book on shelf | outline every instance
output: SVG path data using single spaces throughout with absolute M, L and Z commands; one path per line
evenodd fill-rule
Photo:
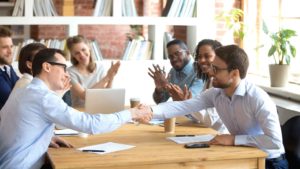
M 13 11 L 12 16 L 24 16 L 25 1 L 26 0 L 16 0 L 15 3 Z
M 162 12 L 162 16 L 167 16 L 171 7 L 171 6 L 173 2 L 173 0 L 168 0 L 166 3 L 166 4 Z
M 164 59 L 168 59 L 168 55 L 167 46 L 168 42 L 169 42 L 174 39 L 174 38 L 170 32 L 165 32 L 164 34 L 164 38 L 163 42 L 164 48 L 163 47 L 164 53 L 163 59 L 164 57 Z
M 34 0 L 33 7 L 33 12 L 35 16 L 58 16 L 57 11 L 56 13 L 56 9 L 52 0 Z
M 14 45 L 13 50 L 13 60 L 16 61 L 18 60 L 19 55 L 21 48 L 28 44 L 33 43 L 40 43 L 44 44 L 47 48 L 54 48 L 59 49 L 63 51 L 66 51 L 66 40 L 64 39 L 61 40 L 57 39 L 46 39 L 48 40 L 42 39 L 37 41 L 32 39 L 28 39 L 21 42 L 20 42 L 16 45 Z
M 58 16 L 56 9 L 52 0 L 34 0 L 33 5 L 33 12 L 35 16 Z M 25 0 L 16 0 L 15 2 L 14 9 L 12 15 L 13 16 L 24 16 L 25 8 Z
M 91 49 L 91 54 L 95 61 L 103 60 L 103 56 L 99 47 L 99 45 L 97 41 L 95 40 L 94 40 L 90 42 L 90 44 L 92 51 Z
M 134 0 L 122 0 L 122 16 L 137 16 L 137 13 L 135 5 Z
M 196 4 L 196 0 L 168 0 L 166 3 L 165 7 L 162 13 L 162 16 L 173 17 L 193 17 L 195 16 Z
M 127 42 L 126 48 L 125 48 L 123 56 L 123 60 L 150 60 L 151 58 L 153 46 L 152 42 L 147 40 L 138 40 L 134 39 L 132 40 Z
M 94 11 L 93 16 L 111 16 L 112 14 L 112 0 L 97 0 Z

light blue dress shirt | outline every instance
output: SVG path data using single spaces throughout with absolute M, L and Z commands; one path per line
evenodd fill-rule
M 231 134 L 235 136 L 235 145 L 243 145 L 257 147 L 269 154 L 267 158 L 276 158 L 285 152 L 282 142 L 282 135 L 278 116 L 276 106 L 267 94 L 266 92 L 245 80 L 242 80 L 231 98 L 227 97 L 222 89 L 212 88 L 202 93 L 195 98 L 180 102 L 166 102 L 152 107 L 154 114 L 153 118 L 169 118 L 190 113 L 204 109 L 204 108 L 215 107 L 221 119 Z
M 123 124 L 131 120 L 131 113 L 126 110 L 122 112 L 111 114 L 102 114 L 92 115 L 80 112 L 68 106 L 63 100 L 47 87 L 43 81 L 35 77 L 32 82 L 25 88 L 19 89 L 12 93 L 4 107 L 0 112 L 0 169 L 23 168 L 40 168 L 43 164 L 46 152 L 53 135 L 54 123 L 79 131 L 92 134 L 108 132 L 115 130 Z

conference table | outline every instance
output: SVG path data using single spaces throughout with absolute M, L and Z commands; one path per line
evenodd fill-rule
M 126 124 L 114 132 L 104 134 L 90 135 L 85 138 L 77 136 L 65 136 L 63 138 L 73 145 L 75 148 L 49 148 L 47 154 L 53 168 L 58 169 L 84 168 L 89 169 L 93 168 L 110 169 L 182 169 L 218 169 L 222 168 L 227 169 L 265 169 L 265 163 L 266 153 L 256 148 L 241 146 L 228 146 L 212 145 L 208 148 L 200 148 L 186 149 L 183 144 L 178 144 L 166 138 L 168 137 L 181 134 L 185 135 L 218 134 L 213 129 L 201 127 L 197 124 L 193 124 L 182 118 L 178 118 L 179 123 L 177 124 L 175 133 L 171 134 L 165 133 L 164 128 L 160 125 L 138 124 Z M 136 147 L 129 149 L 100 155 L 86 152 L 82 152 L 76 149 L 82 147 L 104 143 L 111 142 L 132 145 Z

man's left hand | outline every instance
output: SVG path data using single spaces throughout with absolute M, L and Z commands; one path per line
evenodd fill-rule
M 212 139 L 209 143 L 210 144 L 221 145 L 225 145 L 230 146 L 234 145 L 235 136 L 233 135 L 227 134 L 223 134 L 225 135 L 218 135 Z

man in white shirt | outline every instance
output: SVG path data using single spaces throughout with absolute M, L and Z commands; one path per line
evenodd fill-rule
M 185 101 L 171 102 L 163 103 L 159 105 L 151 107 L 153 114 L 153 118 L 164 119 L 186 114 L 204 109 L 205 108 L 215 107 L 221 119 L 227 128 L 230 134 L 217 135 L 209 144 L 230 145 L 240 145 L 257 147 L 269 154 L 266 160 L 266 169 L 288 169 L 288 163 L 284 156 L 285 151 L 283 146 L 281 130 L 278 116 L 276 106 L 266 92 L 244 79 L 246 75 L 249 64 L 247 55 L 244 50 L 235 45 L 228 45 L 216 49 L 216 56 L 209 68 L 209 74 L 213 79 L 213 88 L 207 90 L 196 97 Z M 149 107 L 144 108 L 151 112 Z
M 141 122 L 147 122 L 151 119 L 152 113 L 148 113 L 143 111 L 137 111 L 138 108 L 126 110 L 112 114 L 100 114 L 94 115 L 80 112 L 68 106 L 55 92 L 64 89 L 65 83 L 69 82 L 69 76 L 66 70 L 66 61 L 61 50 L 53 49 L 44 49 L 39 51 L 33 61 L 33 65 L 32 70 L 34 78 L 30 84 L 26 88 L 18 89 L 12 93 L 4 107 L 0 112 L 0 169 L 13 168 L 40 168 L 43 164 L 48 146 L 53 135 L 54 123 L 76 130 L 87 133 L 94 134 L 108 132 L 115 130 L 123 124 L 133 120 Z

